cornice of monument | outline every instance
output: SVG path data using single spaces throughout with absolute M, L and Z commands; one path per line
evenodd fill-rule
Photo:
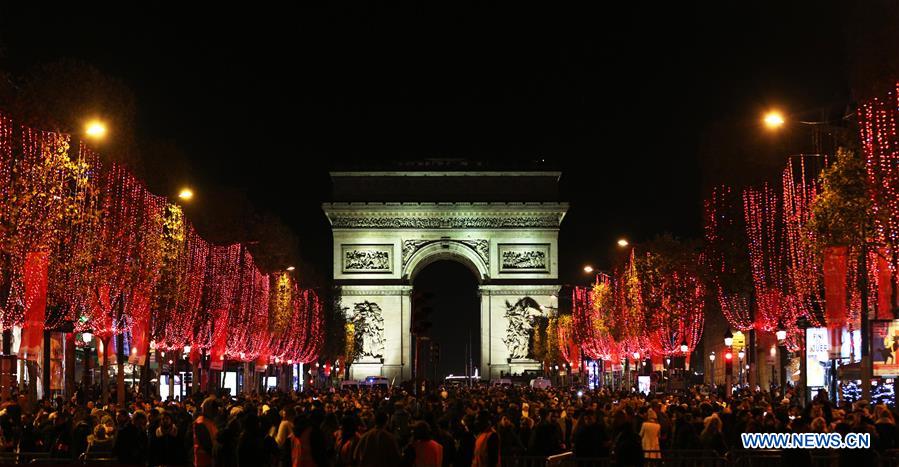
M 423 229 L 446 228 L 558 228 L 568 209 L 568 203 L 560 202 L 335 202 L 323 204 L 323 208 L 333 228 L 404 228 Z

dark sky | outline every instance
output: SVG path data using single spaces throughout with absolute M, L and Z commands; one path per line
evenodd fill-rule
M 841 14 L 824 2 L 712 2 L 690 8 L 683 2 L 635 3 L 592 10 L 526 10 L 517 5 L 465 7 L 452 2 L 436 8 L 377 5 L 307 9 L 258 3 L 222 4 L 195 10 L 180 3 L 140 7 L 76 2 L 51 8 L 41 2 L 6 2 L 0 9 L 0 43 L 6 47 L 0 67 L 19 74 L 40 63 L 64 57 L 80 58 L 125 81 L 137 95 L 139 134 L 144 140 L 173 140 L 183 147 L 189 163 L 173 165 L 171 178 L 191 180 L 200 194 L 223 187 L 245 190 L 256 207 L 273 210 L 299 235 L 303 255 L 326 275 L 330 266 L 330 233 L 319 206 L 329 195 L 328 168 L 338 161 L 372 162 L 440 157 L 511 161 L 546 159 L 563 170 L 563 194 L 573 204 L 561 232 L 561 268 L 564 281 L 579 280 L 583 263 L 605 264 L 615 238 L 625 235 L 639 242 L 663 231 L 686 237 L 701 235 L 701 201 L 704 190 L 714 183 L 756 181 L 771 173 L 793 148 L 762 133 L 756 121 L 761 111 L 775 104 L 806 120 L 837 115 L 848 103 Z

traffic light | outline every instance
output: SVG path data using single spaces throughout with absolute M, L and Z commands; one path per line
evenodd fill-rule
M 414 335 L 426 335 L 433 324 L 428 320 L 428 316 L 434 311 L 431 305 L 434 295 L 429 292 L 421 292 L 415 291 L 412 295 L 411 326 L 411 330 Z
M 439 351 L 439 344 L 435 342 L 431 342 L 430 352 L 431 362 L 436 365 L 438 363 L 439 363 L 440 358 Z
M 725 354 L 725 374 L 729 376 L 733 375 L 733 355 L 732 351 L 728 350 Z

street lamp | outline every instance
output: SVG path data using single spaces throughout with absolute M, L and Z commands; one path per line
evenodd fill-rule
M 194 195 L 193 191 L 188 187 L 184 187 L 179 191 L 178 195 L 179 199 L 183 200 L 184 201 L 191 201 Z
M 100 140 L 105 137 L 107 132 L 107 127 L 102 121 L 94 119 L 86 123 L 84 131 L 86 136 L 94 140 Z
M 587 265 L 583 267 L 583 271 L 588 274 L 590 274 L 594 272 L 594 268 L 590 265 Z
M 780 348 L 780 386 L 781 394 L 785 395 L 786 386 L 787 380 L 786 375 L 787 369 L 786 346 L 786 341 L 787 333 L 784 328 L 783 323 L 779 323 L 778 327 L 775 334 Z
M 286 271 L 291 272 L 295 270 L 295 267 L 294 266 L 290 266 L 286 268 Z
M 733 343 L 733 334 L 732 334 L 730 329 L 728 328 L 724 336 L 724 343 L 726 347 L 731 347 Z
M 710 364 L 710 375 L 709 380 L 710 384 L 714 386 L 715 373 L 714 370 L 714 364 L 716 357 L 715 353 L 716 352 L 712 351 L 709 356 Z
M 687 353 L 689 350 L 689 348 L 685 341 L 684 343 L 681 344 L 680 349 L 683 354 L 687 354 Z
M 771 110 L 764 115 L 763 121 L 765 125 L 768 129 L 775 130 L 781 128 L 785 124 L 785 120 L 783 115 L 780 111 L 776 110 Z
M 629 242 L 627 239 L 623 238 L 622 238 L 618 240 L 617 243 L 618 246 L 623 248 L 629 246 Z
M 779 342 L 782 343 L 785 341 L 787 335 L 787 331 L 782 328 L 779 328 L 776 332 L 776 337 Z

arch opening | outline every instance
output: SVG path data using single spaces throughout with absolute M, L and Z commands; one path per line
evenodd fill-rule
M 481 355 L 480 299 L 478 289 L 480 279 L 471 269 L 471 265 L 452 257 L 434 259 L 416 268 L 412 278 L 413 291 L 419 296 L 428 296 L 426 305 L 433 309 L 426 318 L 432 325 L 429 331 L 430 341 L 423 341 L 419 350 L 419 369 L 421 377 L 440 381 L 447 375 L 465 375 L 467 371 L 473 372 L 479 366 Z M 432 344 L 439 346 L 439 360 L 433 360 Z

